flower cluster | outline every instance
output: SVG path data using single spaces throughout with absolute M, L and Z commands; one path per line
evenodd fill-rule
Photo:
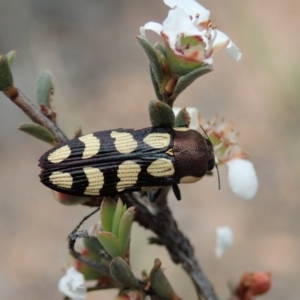
M 164 0 L 164 3 L 171 8 L 167 17 L 162 24 L 154 22 L 149 22 L 140 28 L 141 35 L 145 37 L 145 31 L 150 30 L 156 33 L 162 37 L 166 46 L 166 54 L 170 67 L 177 71 L 180 69 L 185 69 L 190 67 L 195 68 L 205 63 L 208 64 L 213 64 L 213 57 L 215 53 L 225 48 L 228 55 L 233 59 L 237 61 L 241 59 L 241 54 L 239 50 L 226 34 L 216 29 L 216 27 L 210 20 L 210 12 L 196 1 L 192 0 Z
M 193 107 L 188 107 L 187 111 L 190 117 L 190 122 L 189 127 L 196 130 L 200 128 L 199 125 L 205 130 L 213 145 L 217 164 L 222 165 L 226 164 L 228 167 L 228 179 L 230 187 L 235 194 L 244 199 L 250 199 L 254 197 L 257 191 L 258 186 L 258 182 L 255 170 L 253 164 L 249 161 L 245 159 L 249 157 L 248 153 L 240 147 L 237 140 L 238 134 L 234 129 L 233 124 L 226 121 L 227 120 L 214 117 L 209 123 L 199 116 L 197 109 Z M 173 109 L 175 115 L 177 115 L 181 108 L 175 107 Z
M 229 184 L 234 193 L 244 199 L 250 199 L 254 197 L 257 191 L 258 186 L 258 182 L 255 170 L 253 164 L 249 161 L 245 159 L 249 157 L 248 153 L 240 147 L 237 140 L 238 134 L 233 128 L 233 124 L 228 122 L 215 116 L 211 121 L 204 123 L 203 119 L 199 119 L 202 126 L 203 126 L 214 146 L 215 154 L 218 159 L 219 164 L 226 164 L 228 167 L 228 176 Z

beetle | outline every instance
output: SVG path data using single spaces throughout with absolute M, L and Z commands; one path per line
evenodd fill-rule
M 159 195 L 163 187 L 172 186 L 177 200 L 181 199 L 178 183 L 193 183 L 201 179 L 204 175 L 215 167 L 215 158 L 212 144 L 207 136 L 203 137 L 198 131 L 184 127 L 175 128 L 160 126 L 139 129 L 119 129 L 94 132 L 68 141 L 47 151 L 39 160 L 39 165 L 42 169 L 40 179 L 43 184 L 52 189 L 67 194 L 81 196 L 109 196 L 113 197 L 123 193 L 137 191 L 156 191 L 150 200 L 155 201 Z

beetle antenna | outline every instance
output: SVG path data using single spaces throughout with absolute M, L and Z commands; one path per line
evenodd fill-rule
M 218 188 L 220 191 L 221 187 L 221 184 L 219 170 L 217 164 L 215 164 L 215 167 L 217 171 L 218 181 Z M 210 141 L 210 139 L 208 135 L 202 126 L 199 124 L 200 127 L 204 133 L 207 139 Z
M 219 171 L 218 166 L 219 165 L 215 164 L 215 167 L 217 171 L 218 181 L 218 188 L 220 191 L 221 187 L 221 184 Z
M 210 140 L 208 135 L 202 126 L 199 124 L 200 127 L 204 133 L 207 139 Z

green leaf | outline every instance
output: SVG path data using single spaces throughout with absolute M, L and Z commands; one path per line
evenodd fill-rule
M 124 287 L 133 288 L 138 288 L 139 286 L 138 282 L 131 270 L 130 267 L 125 260 L 120 257 L 115 257 L 111 262 L 109 266 L 110 273 L 113 278 Z
M 48 108 L 52 108 L 50 106 L 51 99 L 53 92 L 53 85 L 52 76 L 50 72 L 51 71 L 46 70 L 39 76 L 37 81 L 36 88 L 36 95 L 37 101 L 40 106 L 44 106 Z
M 1 55 L 0 58 L 0 91 L 4 92 L 8 90 L 9 88 L 13 86 L 13 78 L 8 58 L 4 55 Z
M 158 100 L 151 100 L 149 104 L 149 111 L 150 119 L 152 126 L 161 126 L 174 127 L 175 123 L 175 116 L 170 106 L 163 102 Z
M 37 138 L 54 146 L 57 144 L 55 139 L 52 133 L 46 128 L 38 124 L 30 123 L 27 123 L 20 125 L 18 129 L 31 135 Z
M 104 278 L 108 276 L 107 275 L 81 262 L 75 260 L 75 265 L 77 270 L 84 275 L 85 280 L 98 280 L 104 277 Z M 95 261 L 99 262 L 105 266 L 109 267 L 108 266 L 108 263 L 104 261 L 97 255 L 93 253 L 84 251 L 84 252 L 80 253 L 84 256 L 87 257 L 92 260 Z
M 187 111 L 186 108 L 184 108 L 180 110 L 180 111 L 177 115 L 175 121 L 175 126 L 178 127 L 189 127 L 190 121 L 190 116 Z
M 8 60 L 10 66 L 11 66 L 14 60 L 16 55 L 16 51 L 11 51 L 7 53 L 6 56 Z
M 151 286 L 153 289 L 157 294 L 165 299 L 176 299 L 176 295 L 173 290 L 170 284 L 164 274 L 161 268 L 161 263 L 159 259 L 155 259 L 154 265 L 150 273 L 150 280 Z
M 120 222 L 118 238 L 119 239 L 120 255 L 121 257 L 125 257 L 128 247 L 128 245 L 130 238 L 132 224 L 135 212 L 134 209 L 134 207 L 129 207 L 122 217 Z
M 91 252 L 98 255 L 100 251 L 104 249 L 102 245 L 100 243 L 98 239 L 94 236 L 89 236 L 91 237 L 85 238 L 84 237 L 83 242 L 86 249 Z
M 108 267 L 110 262 L 110 261 L 106 260 L 102 255 L 101 257 L 100 251 L 106 251 L 95 236 L 91 236 L 83 239 L 84 247 L 85 249 L 80 253 L 85 256 L 86 256 L 92 260 L 99 262 L 104 266 Z M 99 280 L 100 278 L 107 277 L 107 274 L 104 274 L 90 267 L 85 264 L 78 261 L 76 261 L 76 266 L 77 270 L 84 274 L 85 279 L 88 280 Z
M 127 210 L 127 209 L 126 205 L 123 205 L 121 215 L 123 216 Z
M 101 224 L 104 232 L 105 231 L 110 232 L 112 231 L 112 227 L 114 215 L 116 207 L 116 202 L 110 198 L 109 197 L 105 197 L 101 204 L 100 214 Z
M 74 138 L 78 138 L 82 136 L 82 129 L 80 125 L 77 125 L 77 126 L 74 133 Z
M 117 204 L 114 215 L 113 220 L 112 228 L 111 232 L 116 236 L 118 237 L 120 221 L 121 221 L 122 214 L 123 208 L 123 204 L 121 200 L 119 199 L 117 203 Z
M 113 258 L 117 256 L 119 256 L 120 252 L 119 246 L 119 242 L 116 236 L 109 232 L 107 232 L 101 231 L 103 232 L 99 232 L 97 237 L 99 241 L 107 253 Z
M 160 43 L 158 41 L 154 46 L 154 48 L 157 52 L 158 53 L 164 56 L 165 58 L 167 55 L 166 47 Z
M 137 39 L 140 44 L 143 48 L 145 52 L 148 57 L 151 68 L 153 72 L 154 77 L 159 87 L 163 80 L 163 74 L 159 59 L 157 54 L 155 50 L 152 46 L 147 40 L 147 39 L 141 36 L 137 36 Z
M 179 78 L 173 92 L 172 98 L 173 102 L 179 94 L 184 90 L 194 81 L 201 76 L 202 76 L 212 71 L 213 69 L 211 65 L 206 64 L 194 70 L 183 76 L 179 77 Z
M 151 66 L 152 65 L 149 65 L 150 69 L 150 76 L 152 84 L 154 88 L 157 99 L 161 100 L 162 102 L 163 98 L 163 97 L 160 91 L 160 88 L 157 82 L 152 69 Z

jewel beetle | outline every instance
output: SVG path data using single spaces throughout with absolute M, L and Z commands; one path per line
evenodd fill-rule
M 176 197 L 180 201 L 180 193 L 177 183 L 193 183 L 199 180 L 208 172 L 212 171 L 215 165 L 215 158 L 212 144 L 208 138 L 201 135 L 198 131 L 184 127 L 175 128 L 160 126 L 141 129 L 119 129 L 94 132 L 68 141 L 47 151 L 39 160 L 39 165 L 42 169 L 40 176 L 41 182 L 49 188 L 67 194 L 81 196 L 116 196 L 122 193 L 137 191 L 155 191 L 152 201 L 155 201 L 163 187 L 172 186 Z

